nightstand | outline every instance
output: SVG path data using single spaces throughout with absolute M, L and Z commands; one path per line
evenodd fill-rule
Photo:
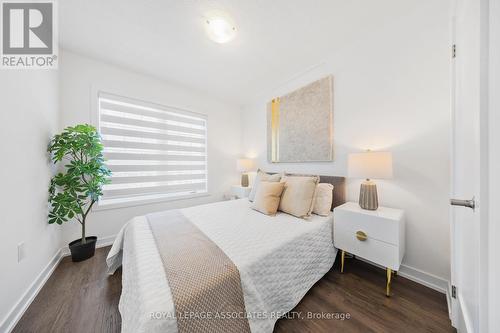
M 379 265 L 386 267 L 387 278 L 386 289 L 386 295 L 390 297 L 390 291 L 392 272 L 398 272 L 404 255 L 405 247 L 405 230 L 404 211 L 397 209 L 381 207 L 374 211 L 366 210 L 362 209 L 357 202 L 349 202 L 334 208 L 334 246 L 341 250 L 341 273 L 344 269 L 345 251 Z
M 231 188 L 231 195 L 237 198 L 237 199 L 244 198 L 248 197 L 251 190 L 251 187 L 243 187 L 240 185 L 233 185 Z

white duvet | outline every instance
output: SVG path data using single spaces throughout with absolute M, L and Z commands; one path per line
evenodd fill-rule
M 306 293 L 332 266 L 335 260 L 336 250 L 333 246 L 333 218 L 314 215 L 307 221 L 282 213 L 271 217 L 252 210 L 247 199 L 240 199 L 203 205 L 180 210 L 185 216 L 221 248 L 237 267 L 240 273 L 246 309 L 250 316 L 249 322 L 252 333 L 271 332 L 278 317 L 294 308 Z M 113 273 L 119 266 L 123 265 L 122 291 L 119 307 L 122 318 L 122 332 L 177 333 L 177 325 L 171 314 L 175 313 L 170 289 L 165 274 L 162 262 L 147 220 L 143 215 L 132 219 L 120 231 L 107 258 L 109 272 Z

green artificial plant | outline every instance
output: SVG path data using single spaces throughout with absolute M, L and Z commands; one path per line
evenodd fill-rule
M 108 183 L 111 172 L 104 163 L 103 152 L 103 147 L 100 136 L 95 127 L 85 124 L 67 128 L 61 133 L 54 136 L 49 145 L 48 151 L 54 164 L 64 161 L 63 171 L 52 177 L 49 189 L 49 198 L 50 210 L 47 222 L 60 224 L 75 219 L 81 224 L 82 234 L 82 243 L 86 243 L 85 230 L 86 219 L 93 206 L 102 194 L 102 186 Z

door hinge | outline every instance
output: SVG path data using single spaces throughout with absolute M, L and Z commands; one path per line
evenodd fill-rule
M 452 298 L 456 298 L 456 286 L 452 285 L 451 289 L 452 297 Z
M 456 58 L 456 44 L 453 44 L 452 47 L 452 58 Z

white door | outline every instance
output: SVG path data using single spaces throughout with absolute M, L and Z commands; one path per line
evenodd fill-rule
M 486 0 L 457 0 L 454 21 L 454 38 L 456 46 L 456 55 L 453 59 L 453 81 L 452 88 L 453 104 L 452 173 L 452 198 L 463 200 L 475 200 L 475 209 L 464 206 L 452 206 L 451 211 L 452 223 L 451 227 L 452 243 L 452 284 L 455 288 L 452 304 L 452 322 L 459 332 L 477 333 L 486 331 L 482 329 L 481 321 L 483 316 L 481 312 L 482 302 L 483 272 L 485 267 L 483 242 L 484 236 L 481 199 L 486 199 L 482 186 L 488 172 L 482 172 L 485 167 L 487 143 L 485 145 L 483 127 L 485 77 L 482 71 L 484 63 L 482 57 L 485 43 L 481 37 L 484 32 L 482 7 Z

